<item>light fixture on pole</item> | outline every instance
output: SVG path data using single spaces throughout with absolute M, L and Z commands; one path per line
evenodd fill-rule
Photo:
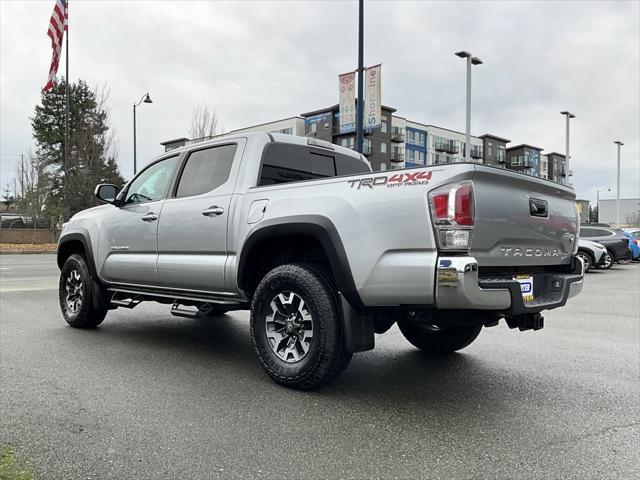
M 137 159 L 136 136 L 136 108 L 142 103 L 153 103 L 150 97 L 148 91 L 140 100 L 137 104 L 135 102 L 133 105 L 133 137 L 134 151 L 133 166 L 134 171 L 133 173 L 135 177 L 137 170 Z
M 568 185 L 570 184 L 569 179 L 571 173 L 570 166 L 570 119 L 575 118 L 575 115 L 568 111 L 559 112 L 566 117 L 566 135 L 565 164 L 566 184 Z
M 464 51 L 455 52 L 455 55 L 466 60 L 467 69 L 466 70 L 466 123 L 465 156 L 465 161 L 470 163 L 470 129 L 471 121 L 470 117 L 471 101 L 471 65 L 479 65 L 483 63 L 479 58 L 473 57 L 471 53 Z
M 625 144 L 619 140 L 614 142 L 617 146 L 617 177 L 616 200 L 616 226 L 620 226 L 620 217 L 619 219 L 620 213 L 620 166 L 621 150 L 621 146 Z
M 599 193 L 606 190 L 607 191 L 611 191 L 611 188 L 609 187 L 601 189 L 599 189 L 597 191 L 597 195 L 596 210 L 597 208 L 596 222 L 599 223 L 599 211 L 600 213 L 599 204 Z

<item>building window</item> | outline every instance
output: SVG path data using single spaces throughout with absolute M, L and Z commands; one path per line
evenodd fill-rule
M 381 171 L 385 171 L 387 168 L 386 169 L 386 164 L 385 162 L 381 162 L 380 165 L 380 169 Z
M 407 129 L 407 142 L 413 144 L 415 144 L 415 133 L 413 130 Z
M 523 155 L 513 155 L 511 159 L 511 166 L 521 166 L 525 163 L 523 161 L 524 159 Z
M 407 149 L 406 151 L 407 159 L 408 161 L 412 161 L 412 163 L 415 159 L 415 151 L 411 149 Z
M 419 153 L 418 151 L 418 163 L 423 164 L 424 166 L 426 158 L 425 157 L 425 152 L 420 151 Z
M 388 131 L 388 121 L 386 116 L 384 116 L 382 117 L 382 121 L 381 132 L 383 133 L 387 133 Z
M 498 162 L 504 162 L 506 158 L 506 147 L 503 145 L 498 145 L 497 154 L 497 158 Z
M 385 142 L 381 142 L 380 147 L 380 153 L 387 153 L 387 143 Z
M 340 139 L 340 145 L 343 147 L 351 149 L 355 149 L 355 137 L 344 137 Z

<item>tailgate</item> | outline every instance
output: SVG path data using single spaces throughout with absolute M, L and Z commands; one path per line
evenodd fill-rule
M 475 201 L 475 225 L 470 253 L 478 262 L 481 267 L 498 266 L 524 267 L 569 264 L 573 253 L 577 248 L 578 218 L 575 203 L 575 193 L 573 189 L 550 181 L 491 167 L 477 166 L 473 181 Z

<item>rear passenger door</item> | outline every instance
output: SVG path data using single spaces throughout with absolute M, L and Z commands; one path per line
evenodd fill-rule
M 227 256 L 227 230 L 230 214 L 229 210 L 244 140 L 240 140 L 190 151 L 183 162 L 174 191 L 163 206 L 158 225 L 158 251 L 157 270 L 161 286 L 185 290 L 222 293 L 226 291 L 224 273 Z

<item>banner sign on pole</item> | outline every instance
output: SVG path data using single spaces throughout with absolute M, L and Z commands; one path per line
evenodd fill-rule
M 364 122 L 363 124 L 365 129 L 371 129 L 382 125 L 381 102 L 381 64 L 367 68 L 365 71 L 365 87 Z
M 340 123 L 340 133 L 346 133 L 355 131 L 356 125 L 356 111 L 355 88 L 355 82 L 356 72 L 344 73 L 346 74 L 339 75 L 339 101 Z

